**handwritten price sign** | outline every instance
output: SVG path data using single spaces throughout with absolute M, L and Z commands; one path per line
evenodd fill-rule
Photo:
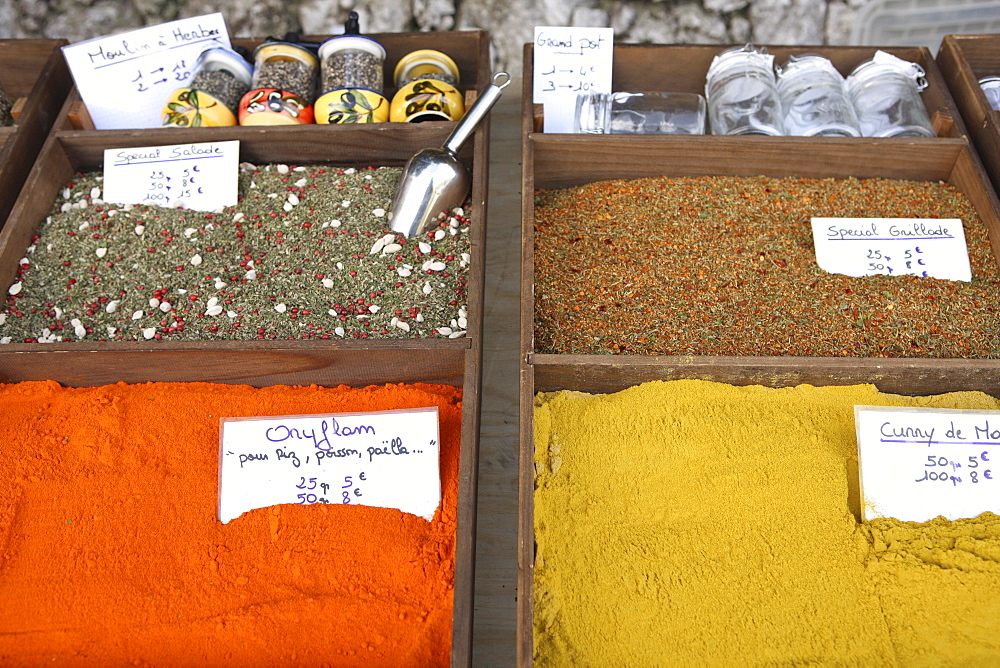
M 610 93 L 612 81 L 613 28 L 563 27 L 535 27 L 534 58 L 533 101 L 544 105 L 544 132 L 549 133 L 557 132 L 568 133 L 574 131 L 574 119 L 577 94 L 585 93 Z
M 906 521 L 926 521 L 941 515 L 952 520 L 976 516 L 985 511 L 1000 512 L 1000 411 L 952 410 L 855 406 L 861 480 L 862 513 L 864 518 L 891 517 Z
M 957 219 L 939 219 L 829 218 L 818 217 L 811 220 L 817 262 L 824 271 L 854 276 L 883 275 L 912 275 L 951 280 L 971 281 L 971 271 L 962 221 Z
M 439 457 L 438 412 L 436 408 L 346 414 L 222 419 L 220 436 L 220 481 L 218 515 L 221 522 L 226 523 L 250 510 L 281 504 L 353 504 L 397 509 L 431 520 L 441 500 Z

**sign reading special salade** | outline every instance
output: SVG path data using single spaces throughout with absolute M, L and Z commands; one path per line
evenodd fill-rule
M 222 418 L 220 426 L 220 456 L 218 518 L 225 524 L 248 511 L 280 504 L 316 504 L 363 505 L 397 509 L 431 520 L 441 500 L 438 415 L 437 407 L 405 410 L 319 415 L 241 418 Z

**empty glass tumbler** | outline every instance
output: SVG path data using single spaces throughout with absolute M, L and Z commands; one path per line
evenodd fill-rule
M 783 67 L 777 68 L 777 85 L 783 111 L 785 132 L 791 136 L 838 136 L 861 137 L 861 129 L 853 106 L 848 96 L 843 77 L 830 60 L 822 56 L 809 54 L 790 57 Z
M 722 135 L 784 135 L 783 116 L 773 66 L 774 56 L 748 44 L 744 47 L 730 50 L 716 56 L 711 63 L 706 78 L 706 92 L 709 120 L 712 133 Z
M 862 136 L 869 137 L 932 137 L 936 136 L 920 94 L 927 85 L 923 68 L 918 64 L 906 61 L 883 51 L 878 50 L 872 59 L 861 64 L 847 77 L 846 86 L 859 120 Z
M 575 131 L 579 133 L 600 134 L 705 134 L 706 104 L 703 96 L 692 93 L 642 92 L 616 92 L 612 93 L 588 93 L 577 96 L 575 119 Z
M 994 110 L 1000 111 L 1000 77 L 994 76 L 990 76 L 979 79 L 979 84 L 991 107 Z

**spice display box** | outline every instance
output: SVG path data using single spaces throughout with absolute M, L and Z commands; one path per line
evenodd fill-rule
M 805 383 L 820 386 L 872 383 L 886 393 L 923 395 L 974 389 L 1000 397 L 1000 360 L 973 359 L 609 354 L 604 355 L 544 354 L 536 352 L 534 337 L 535 190 L 571 187 L 605 180 L 653 177 L 752 176 L 818 178 L 883 178 L 947 182 L 970 199 L 988 233 L 994 259 L 1000 264 L 1000 206 L 976 152 L 972 149 L 946 87 L 925 49 L 888 49 L 901 57 L 911 56 L 928 70 L 929 87 L 922 95 L 939 129 L 938 138 L 905 139 L 619 135 L 615 136 L 548 134 L 538 132 L 540 108 L 531 101 L 531 45 L 525 51 L 523 116 L 522 255 L 521 314 L 518 665 L 530 665 L 532 658 L 534 526 L 534 396 L 539 392 L 570 390 L 592 393 L 614 392 L 652 380 L 701 379 L 737 385 L 792 386 Z M 706 67 L 720 47 L 662 47 L 616 47 L 614 89 L 700 91 Z M 871 55 L 873 48 L 816 49 L 847 69 Z M 782 49 L 768 49 L 773 53 L 790 53 Z
M 979 79 L 990 76 L 1000 76 L 1000 36 L 992 34 L 976 35 L 945 35 L 937 56 L 937 66 L 947 81 L 954 100 L 995 188 L 1000 186 L 1000 113 L 992 109 L 979 83 Z
M 0 383 L 51 379 L 69 387 L 164 381 L 246 384 L 259 387 L 277 385 L 366 386 L 374 384 L 426 382 L 463 388 L 463 404 L 452 657 L 453 665 L 468 665 L 471 659 L 482 328 L 489 125 L 484 121 L 457 156 L 473 175 L 470 199 L 475 218 L 471 231 L 468 285 L 468 324 L 465 337 L 385 340 L 83 342 L 47 344 L 8 344 L 0 347 Z M 203 128 L 121 131 L 72 130 L 68 124 L 71 100 L 66 101 L 58 129 L 50 134 L 0 237 L 0 281 L 9 286 L 37 228 L 50 212 L 54 200 L 75 173 L 102 169 L 104 149 L 240 140 L 240 160 L 258 164 L 332 164 L 344 167 L 401 166 L 420 149 L 442 145 L 456 123 L 376 124 L 347 127 L 307 126 L 272 128 Z M 463 45 L 463 85 L 474 87 L 487 81 L 488 41 L 482 32 L 455 34 L 455 43 Z M 413 36 L 400 36 L 396 41 L 386 38 L 397 54 L 429 43 Z
M 459 84 L 457 88 L 466 97 L 466 107 L 471 104 L 470 95 L 484 88 L 491 80 L 488 32 L 479 30 L 424 33 L 368 33 L 364 35 L 379 42 L 387 50 L 383 70 L 384 85 L 383 94 L 390 102 L 396 91 L 393 79 L 393 71 L 398 61 L 404 56 L 416 50 L 431 49 L 442 51 L 453 59 L 459 70 Z M 95 130 L 85 104 L 81 99 L 78 90 L 74 87 L 70 93 L 57 125 L 58 129 Z M 322 125 L 310 124 L 305 126 L 319 132 L 349 132 L 357 128 L 358 124 L 338 124 Z M 251 56 L 263 40 L 241 38 L 232 40 L 233 46 L 245 49 Z M 407 132 L 412 124 L 388 122 L 374 124 L 385 132 Z M 302 43 L 319 44 L 330 36 L 301 36 Z M 220 128 L 200 128 L 203 138 Z M 456 121 L 433 121 L 437 125 L 454 127 Z M 155 128 L 146 132 L 170 132 L 175 128 Z M 268 131 L 285 131 L 285 126 L 268 126 Z M 164 104 L 170 90 L 164 92 Z M 245 127 L 251 131 L 257 128 Z
M 615 45 L 613 54 L 612 91 L 654 91 L 705 94 L 706 75 L 714 57 L 732 47 L 720 45 Z M 938 137 L 963 137 L 966 132 L 949 88 L 930 51 L 924 47 L 886 47 L 881 49 L 901 59 L 919 64 L 925 71 L 927 86 L 920 95 Z M 792 55 L 817 54 L 828 58 L 845 78 L 856 67 L 871 58 L 878 49 L 874 47 L 837 46 L 789 46 L 755 45 L 766 46 L 776 65 L 781 65 Z M 532 91 L 534 52 L 532 43 L 524 46 L 522 113 L 522 133 L 541 132 L 543 125 L 543 105 L 534 104 Z
M 0 87 L 6 95 L 14 99 L 12 113 L 15 117 L 14 126 L 0 127 L 0 228 L 8 216 L 35 159 L 71 87 L 71 78 L 59 47 L 65 44 L 65 40 L 29 39 L 0 40 Z

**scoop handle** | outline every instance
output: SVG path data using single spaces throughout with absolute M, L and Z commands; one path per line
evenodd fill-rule
M 466 140 L 472 135 L 479 123 L 489 112 L 500 97 L 502 91 L 511 81 L 509 74 L 501 71 L 494 75 L 491 83 L 478 97 L 474 104 L 470 107 L 441 148 L 452 153 L 457 153 Z

